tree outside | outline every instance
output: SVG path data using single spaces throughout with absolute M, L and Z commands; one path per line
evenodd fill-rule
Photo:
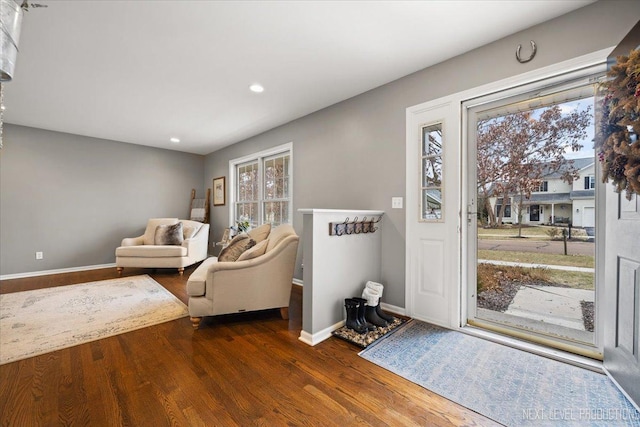
M 527 207 L 532 205 L 532 193 L 540 194 L 548 191 L 543 185 L 552 176 L 572 185 L 579 175 L 570 153 L 593 150 L 593 96 L 576 100 L 544 104 L 540 97 L 523 103 L 507 105 L 499 110 L 487 110 L 477 124 L 477 190 L 479 223 L 482 228 L 478 233 L 477 302 L 478 309 L 490 310 L 489 319 L 502 319 L 502 312 L 507 320 L 522 315 L 524 324 L 538 315 L 522 313 L 537 307 L 541 301 L 563 298 L 569 295 L 580 295 L 579 310 L 584 322 L 584 328 L 576 336 L 578 340 L 589 339 L 587 334 L 593 330 L 593 301 L 594 281 L 593 267 L 594 261 L 593 246 L 583 229 L 574 235 L 571 244 L 576 254 L 563 255 L 562 248 L 562 229 L 537 225 L 525 229 L 527 239 L 509 240 L 515 237 L 523 238 L 523 215 L 528 214 Z M 522 291 L 536 296 L 524 302 L 516 298 Z M 549 329 L 549 322 L 542 321 L 540 328 Z M 509 218 L 515 224 L 503 224 L 503 218 Z M 592 151 L 582 157 L 594 156 Z M 530 107 L 535 102 L 539 103 L 537 107 Z M 532 265 L 546 266 L 541 268 Z
M 516 222 L 520 225 L 519 234 L 520 236 L 524 203 L 530 198 L 532 192 L 539 188 L 545 177 L 561 171 L 562 179 L 570 183 L 577 177 L 577 171 L 573 166 L 573 162 L 564 158 L 567 152 L 580 150 L 587 135 L 587 128 L 593 125 L 593 114 L 590 106 L 566 112 L 562 104 L 526 111 L 521 111 L 479 121 L 477 125 L 478 199 L 485 205 L 481 209 L 488 214 L 488 226 L 493 227 L 501 226 L 505 211 L 510 197 L 512 197 L 518 217 Z M 502 198 L 498 212 L 494 212 L 489 203 L 490 196 Z

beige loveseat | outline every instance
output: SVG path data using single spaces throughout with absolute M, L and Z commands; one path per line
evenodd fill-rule
M 153 218 L 148 220 L 145 232 L 142 236 L 123 239 L 121 245 L 115 250 L 117 271 L 120 276 L 124 267 L 151 268 L 177 268 L 180 275 L 183 275 L 184 268 L 207 258 L 208 252 L 209 224 L 188 220 L 180 220 L 176 218 Z M 160 228 L 178 225 L 180 222 L 181 226 L 176 231 L 182 230 L 180 238 L 168 244 L 162 241 L 158 243 Z
M 288 319 L 288 310 L 299 238 L 291 225 L 285 224 L 274 228 L 261 236 L 253 234 L 257 241 L 256 246 L 240 256 L 239 260 L 230 262 L 220 262 L 217 257 L 207 258 L 190 276 L 187 283 L 187 292 L 189 296 L 188 309 L 194 329 L 198 329 L 202 317 L 268 309 L 279 308 L 283 319 Z M 250 259 L 242 259 L 250 253 L 254 252 Z M 263 249 L 265 254 L 254 253 Z M 252 237 L 251 230 L 248 237 Z M 224 259 L 221 251 L 220 257 Z

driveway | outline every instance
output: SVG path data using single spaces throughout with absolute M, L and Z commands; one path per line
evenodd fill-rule
M 510 251 L 543 253 L 564 255 L 564 242 L 560 241 L 537 241 L 513 238 L 506 240 L 478 240 L 478 249 L 483 250 L 491 250 Z M 584 255 L 595 256 L 595 246 L 593 242 L 577 242 L 569 241 L 567 244 L 567 253 L 570 255 Z
M 584 227 L 584 229 L 588 237 L 588 242 L 594 242 L 595 240 L 595 227 Z

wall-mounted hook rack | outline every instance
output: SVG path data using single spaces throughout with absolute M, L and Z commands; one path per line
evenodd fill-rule
M 329 235 L 336 236 L 359 234 L 373 233 L 378 230 L 379 227 L 373 225 L 378 223 L 383 219 L 381 214 L 377 219 L 364 217 L 363 219 L 359 220 L 357 216 L 352 220 L 348 217 L 342 222 L 333 222 L 329 223 Z

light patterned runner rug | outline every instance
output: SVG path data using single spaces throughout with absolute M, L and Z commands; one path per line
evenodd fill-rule
M 461 333 L 413 320 L 406 323 L 395 331 L 360 352 L 360 356 L 425 388 L 507 426 L 607 426 L 640 426 L 640 414 L 605 375 Z
M 142 275 L 108 280 L 0 295 L 0 365 L 123 333 L 187 316 L 188 312 L 187 306 L 148 275 Z

